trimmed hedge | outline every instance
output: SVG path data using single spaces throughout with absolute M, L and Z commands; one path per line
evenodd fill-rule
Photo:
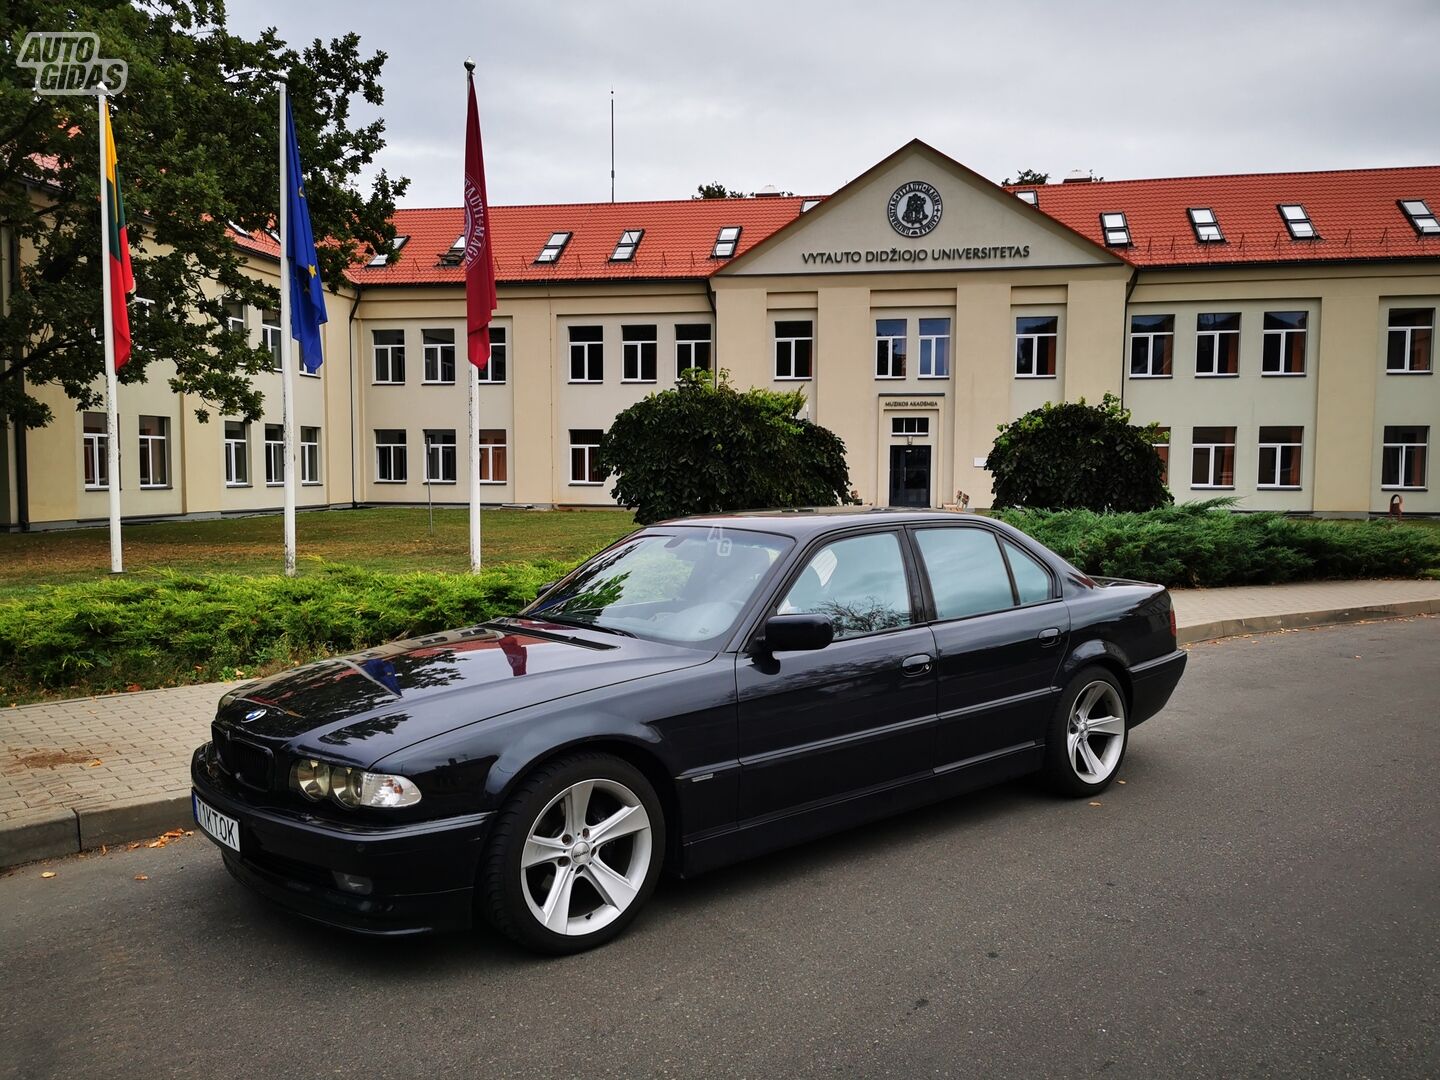
M 1304 580 L 1418 577 L 1440 565 L 1440 541 L 1431 530 L 1382 520 L 1345 522 L 1290 517 L 1277 513 L 1234 513 L 1225 499 L 1134 513 L 1101 514 L 1083 510 L 1060 511 L 1006 510 L 994 515 L 1032 536 L 1089 574 L 1146 580 L 1174 587 L 1210 587 L 1291 582 Z

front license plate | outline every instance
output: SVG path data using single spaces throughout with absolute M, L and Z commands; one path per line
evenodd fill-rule
M 195 819 L 203 831 L 218 842 L 238 852 L 240 851 L 238 821 L 213 809 L 192 793 L 192 799 Z

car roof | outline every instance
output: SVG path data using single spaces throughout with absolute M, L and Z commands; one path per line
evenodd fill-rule
M 809 507 L 794 509 L 740 511 L 729 513 L 693 516 L 657 522 L 649 527 L 684 525 L 709 527 L 728 526 L 739 529 L 750 528 L 758 531 L 777 532 L 799 537 L 807 537 L 830 531 L 867 524 L 954 524 L 966 520 L 976 520 L 977 514 L 958 511 L 914 510 L 879 507 Z

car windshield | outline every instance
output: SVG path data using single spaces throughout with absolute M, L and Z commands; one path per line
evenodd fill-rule
M 558 587 L 522 612 L 524 616 L 671 642 L 689 644 L 714 643 L 731 632 L 737 618 L 792 541 L 786 537 L 719 527 L 681 527 L 650 530 L 620 542 L 583 564 Z

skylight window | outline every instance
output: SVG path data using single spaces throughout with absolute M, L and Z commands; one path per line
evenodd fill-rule
M 1017 198 L 1033 206 L 1038 206 L 1038 192 L 1034 190 L 1022 190 L 1015 193 Z
M 1440 222 L 1424 200 L 1414 199 L 1399 200 L 1399 205 L 1406 214 L 1412 225 L 1421 236 L 1440 235 Z
M 805 213 L 809 211 L 819 204 L 822 200 L 814 198 L 810 199 L 807 199 L 802 202 L 801 213 Z
M 552 264 L 557 262 L 572 236 L 572 232 L 556 232 L 551 234 L 547 242 L 535 259 L 535 264 Z
M 633 260 L 636 249 L 644 234 L 644 229 L 623 231 L 611 256 L 611 261 L 618 262 Z
M 738 226 L 729 226 L 720 228 L 712 252 L 712 257 L 719 258 L 728 258 L 735 254 L 742 228 Z
M 387 265 L 389 259 L 392 254 L 399 251 L 408 241 L 409 237 L 405 235 L 397 235 L 393 239 L 389 252 L 376 253 L 366 265 L 370 267 L 382 267 Z
M 1305 240 L 1318 238 L 1315 228 L 1303 206 L 1299 204 L 1280 204 L 1278 209 L 1292 239 Z
M 228 227 L 233 231 L 242 236 L 249 238 L 251 235 L 250 231 L 242 227 L 233 221 L 227 221 Z
M 1209 208 L 1190 208 L 1188 214 L 1198 242 L 1205 243 L 1214 243 L 1223 242 L 1224 238 L 1213 210 Z
M 1125 214 L 1121 212 L 1108 212 L 1100 214 L 1100 219 L 1104 235 L 1105 243 L 1110 246 L 1128 246 L 1132 241 Z

